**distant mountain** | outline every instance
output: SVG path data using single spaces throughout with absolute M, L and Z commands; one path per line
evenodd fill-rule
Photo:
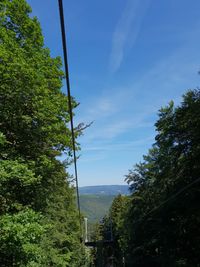
M 114 198 L 117 194 L 127 195 L 130 193 L 127 185 L 99 185 L 97 186 L 89 186 L 81 187 L 79 188 L 80 200 L 81 211 L 83 215 L 87 217 L 90 224 L 98 221 L 102 219 L 108 212 Z
M 114 196 L 120 194 L 124 195 L 128 195 L 130 193 L 128 185 L 98 185 L 96 186 L 88 186 L 80 187 L 79 190 L 80 195 L 98 195 L 109 195 Z

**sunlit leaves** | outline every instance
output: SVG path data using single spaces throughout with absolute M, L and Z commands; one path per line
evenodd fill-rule
M 2 0 L 0 4 L 0 266 L 5 267 L 11 266 L 28 267 L 43 267 L 47 266 L 72 267 L 84 266 L 82 260 L 85 254 L 83 247 L 80 243 L 80 231 L 73 190 L 70 186 L 65 164 L 59 161 L 57 157 L 65 153 L 69 156 L 71 152 L 71 132 L 68 126 L 69 120 L 67 96 L 61 91 L 63 75 L 61 59 L 51 57 L 49 49 L 44 47 L 43 38 L 39 22 L 29 14 L 31 9 L 25 0 Z M 76 100 L 72 99 L 74 109 L 77 105 Z M 75 130 L 76 136 L 80 134 L 80 129 Z M 68 157 L 65 162 L 70 162 L 72 158 Z

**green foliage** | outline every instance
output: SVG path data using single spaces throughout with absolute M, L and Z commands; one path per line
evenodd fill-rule
M 129 196 L 123 196 L 119 194 L 119 195 L 115 197 L 110 208 L 108 215 L 104 217 L 102 228 L 101 233 L 102 231 L 102 236 L 104 240 L 113 240 L 112 249 L 113 252 L 109 255 L 109 249 L 105 248 L 103 252 L 105 263 L 108 256 L 112 256 L 113 256 L 115 265 L 119 267 L 124 266 L 123 258 L 126 250 L 126 238 L 128 238 L 127 232 L 127 228 L 125 225 L 125 218 L 127 210 L 127 208 L 129 204 Z
M 133 193 L 124 207 L 120 203 L 120 198 L 116 199 L 113 203 L 111 210 L 113 220 L 114 236 L 118 245 L 115 249 L 116 258 L 121 253 L 125 258 L 126 266 L 130 267 L 135 266 L 159 266 L 163 267 L 172 266 L 179 266 L 198 267 L 200 260 L 199 253 L 200 245 L 200 230 L 199 232 L 200 218 L 199 206 L 200 200 L 200 166 L 199 162 L 200 156 L 200 90 L 191 90 L 186 93 L 180 106 L 174 107 L 173 101 L 159 111 L 159 118 L 155 125 L 157 130 L 156 141 L 142 162 L 136 165 L 134 169 L 130 170 L 126 178 Z M 120 204 L 123 208 L 120 211 Z
M 0 106 L 1 132 L 5 135 L 8 142 L 7 147 L 8 156 L 17 156 L 18 152 L 23 158 L 36 160 L 41 154 L 51 156 L 59 155 L 62 151 L 70 149 L 70 132 L 66 125 L 69 120 L 69 116 L 67 110 L 67 97 L 60 91 L 63 74 L 61 68 L 61 62 L 60 58 L 51 58 L 49 50 L 43 47 L 43 39 L 37 18 L 30 19 L 28 13 L 30 9 L 27 5 L 24 0 L 16 1 L 6 1 L 2 4 L 0 25 L 1 29 L 0 40 L 0 56 L 1 60 L 0 71 L 1 75 L 0 98 Z
M 24 205 L 25 206 L 32 205 L 34 201 L 35 196 L 37 187 L 40 181 L 40 177 L 36 177 L 34 173 L 29 169 L 26 164 L 11 160 L 4 160 L 0 162 L 0 175 L 1 173 L 0 182 L 0 214 L 4 214 L 6 212 L 12 213 L 22 209 Z
M 17 213 L 13 215 L 7 214 L 1 216 L 0 221 L 0 237 L 1 235 L 0 244 L 0 252 L 1 266 L 43 266 L 42 263 L 44 263 L 45 257 L 45 250 L 41 246 L 41 241 L 42 237 L 45 233 L 47 226 L 43 226 L 41 222 L 43 218 L 40 214 L 36 213 L 32 209 L 27 209 Z
M 65 154 L 67 158 L 66 163 L 71 162 L 71 134 L 68 125 L 69 119 L 67 98 L 61 91 L 63 75 L 62 66 L 60 57 L 52 58 L 48 49 L 44 47 L 43 38 L 38 20 L 30 17 L 31 7 L 23 0 L 1 0 L 0 5 L 0 76 L 1 80 L 0 87 L 0 226 L 0 258 L 1 266 L 27 266 L 31 267 L 46 266 L 52 267 L 77 266 L 87 266 L 84 262 L 87 258 L 84 247 L 80 242 L 80 229 L 77 211 L 75 206 L 74 191 L 71 187 L 66 169 L 68 165 L 59 161 L 58 156 Z M 78 105 L 73 99 L 73 109 Z M 79 128 L 75 134 L 81 134 Z

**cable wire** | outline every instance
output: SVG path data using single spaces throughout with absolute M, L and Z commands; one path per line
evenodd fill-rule
M 174 199 L 183 192 L 187 189 L 191 187 L 193 185 L 199 182 L 200 182 L 200 178 L 199 178 L 195 180 L 184 187 L 174 194 L 164 201 L 159 205 L 151 210 L 151 211 L 146 214 L 146 216 L 148 216 L 153 213 L 161 207 L 172 200 L 173 199 Z
M 156 207 L 152 209 L 145 215 L 139 220 L 139 224 L 137 228 L 144 222 L 146 222 L 146 218 L 148 221 L 148 217 L 152 214 L 158 210 L 164 205 L 172 200 L 173 200 L 178 196 L 189 188 L 193 185 L 199 182 L 200 182 L 200 178 L 198 178 L 196 179 L 187 185 L 182 188 L 177 192 L 168 198 L 159 205 Z
M 63 4 L 62 0 L 58 0 L 59 7 L 60 21 L 61 31 L 62 37 L 63 53 L 64 57 L 64 61 L 66 80 L 67 92 L 68 100 L 68 104 L 70 119 L 72 142 L 73 155 L 74 163 L 75 179 L 76 185 L 77 203 L 79 215 L 80 226 L 81 234 L 82 232 L 81 214 L 80 209 L 80 203 L 79 190 L 78 181 L 77 162 L 76 153 L 75 142 L 75 138 L 73 120 L 72 105 L 70 88 L 69 71 L 68 63 L 67 48 L 66 36 L 65 29 L 64 15 L 63 8 Z

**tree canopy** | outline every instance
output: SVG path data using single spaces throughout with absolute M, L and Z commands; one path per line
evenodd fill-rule
M 38 19 L 30 16 L 31 9 L 25 0 L 2 0 L 0 4 L 0 266 L 61 266 L 85 266 L 86 262 L 85 251 L 80 241 L 80 227 L 75 203 L 74 194 L 66 168 L 71 160 L 71 133 L 68 127 L 69 118 L 67 96 L 61 91 L 63 74 L 61 61 L 60 57 L 52 58 L 49 49 L 44 46 L 43 37 Z M 57 158 L 65 153 L 66 161 L 62 162 Z M 78 105 L 73 98 L 73 109 Z
M 163 267 L 172 266 L 177 266 L 198 267 L 200 260 L 199 252 L 200 246 L 200 213 L 199 209 L 200 197 L 200 166 L 199 162 L 200 158 L 200 89 L 188 91 L 183 97 L 181 104 L 177 108 L 172 101 L 165 107 L 160 109 L 158 114 L 159 118 L 155 125 L 157 133 L 154 143 L 148 154 L 144 156 L 143 161 L 136 165 L 126 176 L 126 181 L 129 183 L 132 194 L 127 200 L 122 201 L 122 197 L 118 197 L 114 200 L 109 217 L 113 220 L 114 250 L 114 254 L 118 262 L 117 266 L 134 266 L 138 267 L 151 266 L 159 266 Z M 125 263 L 121 261 L 124 256 Z

